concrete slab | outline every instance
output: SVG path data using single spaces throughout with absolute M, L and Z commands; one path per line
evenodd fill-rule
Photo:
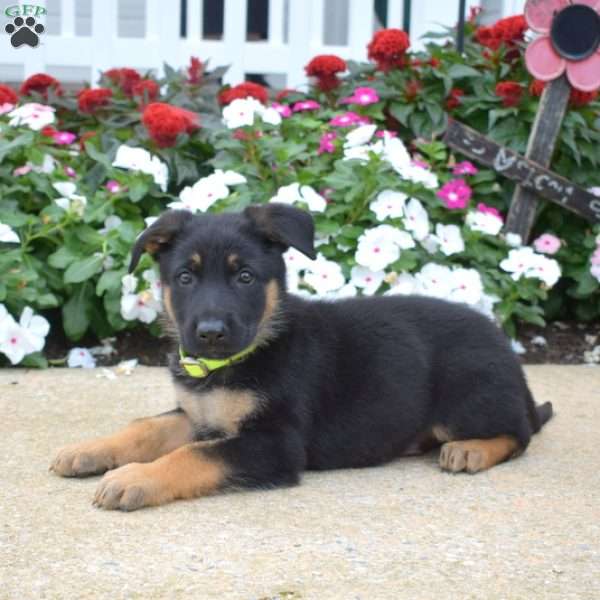
M 0 599 L 75 598 L 154 598 L 319 600 L 440 599 L 600 599 L 600 367 L 543 366 L 526 368 L 537 401 L 553 400 L 558 415 L 533 442 L 523 457 L 476 476 L 444 474 L 437 469 L 437 456 L 403 459 L 376 469 L 306 474 L 302 485 L 293 489 L 223 495 L 125 514 L 95 509 L 90 503 L 99 478 L 80 480 L 61 479 L 46 471 L 57 447 L 113 431 L 135 417 L 149 415 L 171 407 L 171 387 L 163 369 L 139 368 L 130 376 L 111 381 L 97 377 L 97 371 L 59 370 L 37 371 L 8 370 L 0 371 L 0 453 L 4 462 L 0 477 Z

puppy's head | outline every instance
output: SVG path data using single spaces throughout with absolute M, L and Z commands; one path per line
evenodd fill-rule
M 314 229 L 312 218 L 305 212 L 286 205 L 272 203 L 267 205 L 247 207 L 243 213 L 195 216 L 186 211 L 170 211 L 164 214 L 139 237 L 132 251 L 130 272 L 134 270 L 144 252 L 150 253 L 159 261 L 165 310 L 176 329 L 181 346 L 188 355 L 210 358 L 225 358 L 241 351 L 254 343 L 261 343 L 274 336 L 285 290 L 285 266 L 281 254 L 291 245 L 311 258 L 316 257 L 313 245 Z

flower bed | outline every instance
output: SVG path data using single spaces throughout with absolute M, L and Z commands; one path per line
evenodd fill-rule
M 0 361 L 41 366 L 49 316 L 60 309 L 61 319 L 51 319 L 74 343 L 88 332 L 101 339 L 142 323 L 156 334 L 161 292 L 150 258 L 145 256 L 134 276 L 125 275 L 130 247 L 141 230 L 166 208 L 185 208 L 195 213 L 237 210 L 252 202 L 279 201 L 310 209 L 316 221 L 319 257 L 314 262 L 293 251 L 286 253 L 290 289 L 298 294 L 330 298 L 356 295 L 421 293 L 466 303 L 497 319 L 512 336 L 519 320 L 542 325 L 545 319 L 571 315 L 587 321 L 600 316 L 600 230 L 555 206 L 543 203 L 531 247 L 501 231 L 513 189 L 507 181 L 452 154 L 438 139 L 450 115 L 522 153 L 539 100 L 540 86 L 529 79 L 522 61 L 523 20 L 517 16 L 484 29 L 471 22 L 464 57 L 451 46 L 429 45 L 427 52 L 410 54 L 407 35 L 397 29 L 378 32 L 368 46 L 369 64 L 348 63 L 335 56 L 315 57 L 306 67 L 312 82 L 307 91 L 285 90 L 272 99 L 264 87 L 250 83 L 218 90 L 219 72 L 207 73 L 196 58 L 183 73 L 167 68 L 165 80 L 157 81 L 129 69 L 113 69 L 103 74 L 99 88 L 69 95 L 49 76 L 35 76 L 24 83 L 19 95 L 1 85 L 0 93 Z M 555 170 L 589 189 L 600 186 L 599 104 L 595 95 L 574 94 L 553 165 Z

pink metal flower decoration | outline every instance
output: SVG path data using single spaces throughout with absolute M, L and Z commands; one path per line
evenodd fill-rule
M 565 73 L 572 87 L 581 91 L 590 92 L 600 88 L 600 0 L 528 0 L 525 9 L 525 17 L 531 29 L 542 35 L 528 45 L 525 55 L 526 64 L 530 73 L 540 80 L 547 82 L 558 78 Z

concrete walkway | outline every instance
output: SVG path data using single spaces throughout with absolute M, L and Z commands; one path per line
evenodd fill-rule
M 565 367 L 545 366 L 526 369 L 537 401 L 553 400 L 558 415 L 532 443 L 524 457 L 475 476 L 440 473 L 436 455 L 401 460 L 377 469 L 307 474 L 302 485 L 293 489 L 223 495 L 125 514 L 95 509 L 90 503 L 99 478 L 80 480 L 61 479 L 46 470 L 57 447 L 111 431 L 135 417 L 149 415 L 170 407 L 171 387 L 164 369 L 137 368 L 133 375 L 112 380 L 97 377 L 98 371 L 58 370 L 42 371 L 0 370 L 0 455 L 4 461 L 0 477 L 0 599 L 166 598 L 276 600 L 517 599 L 600 599 L 600 367 Z

